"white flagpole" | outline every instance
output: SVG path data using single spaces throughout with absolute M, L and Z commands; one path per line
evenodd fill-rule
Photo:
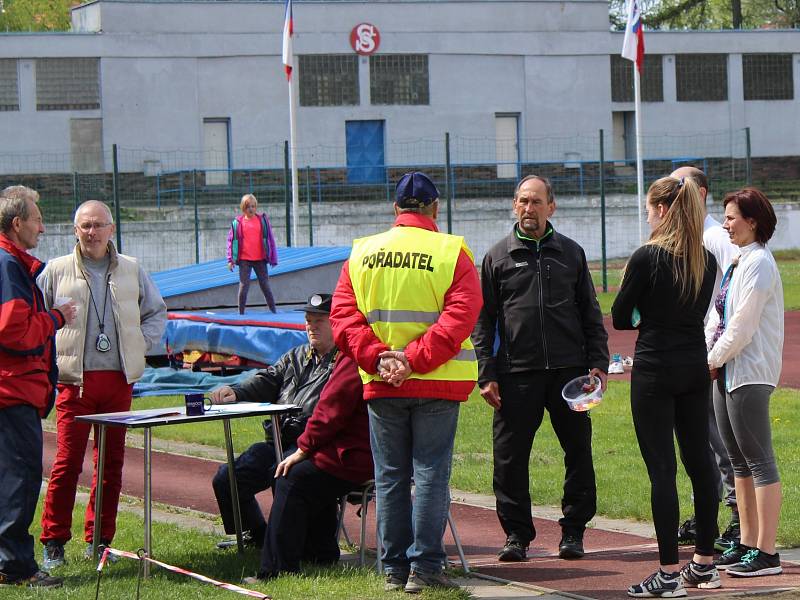
M 638 226 L 639 242 L 640 246 L 644 243 L 643 224 L 643 196 L 644 178 L 642 148 L 641 113 L 640 75 L 635 62 L 632 65 L 634 75 L 635 117 L 636 159 L 637 183 Z
M 292 189 L 292 212 L 291 219 L 292 245 L 297 248 L 300 244 L 297 221 L 299 213 L 299 193 L 298 172 L 296 156 L 296 108 L 297 108 L 295 91 L 296 87 L 296 77 L 291 77 L 289 81 L 289 109 L 290 131 L 290 154 Z

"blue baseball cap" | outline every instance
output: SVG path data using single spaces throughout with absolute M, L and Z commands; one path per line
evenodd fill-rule
M 430 204 L 439 197 L 439 191 L 431 180 L 423 172 L 415 171 L 403 175 L 398 182 L 396 188 L 395 201 L 400 208 L 416 208 Z

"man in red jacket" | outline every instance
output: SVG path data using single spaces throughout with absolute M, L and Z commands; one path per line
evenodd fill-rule
M 358 362 L 369 410 L 371 445 L 375 469 L 378 528 L 386 577 L 385 589 L 416 593 L 427 587 L 456 587 L 442 572 L 446 559 L 442 541 L 449 508 L 449 483 L 459 404 L 468 398 L 477 378 L 477 364 L 470 337 L 483 302 L 472 254 L 461 237 L 440 233 L 435 222 L 438 212 L 438 190 L 426 174 L 415 172 L 404 175 L 395 187 L 395 226 L 383 233 L 354 241 L 352 254 L 343 267 L 334 296 L 331 321 L 337 346 Z M 412 479 L 415 487 L 414 508 L 411 503 Z
M 363 398 L 363 389 L 356 364 L 350 357 L 342 356 L 338 360 L 302 435 L 297 440 L 297 449 L 276 467 L 274 496 L 263 544 L 261 564 L 257 577 L 246 579 L 247 584 L 289 572 L 299 572 L 301 560 L 322 564 L 336 564 L 340 555 L 337 538 L 337 500 L 374 477 L 369 437 L 367 408 Z
M 53 406 L 57 369 L 55 364 L 54 339 L 56 330 L 75 319 L 75 308 L 72 301 L 62 301 L 51 310 L 46 310 L 42 293 L 36 284 L 36 277 L 45 266 L 27 252 L 37 246 L 39 237 L 44 231 L 41 213 L 36 203 L 39 197 L 37 191 L 21 186 L 11 186 L 0 193 L 0 363 L 2 370 L 0 381 L 0 473 L 2 477 L 0 488 L 0 586 L 15 585 L 39 588 L 62 586 L 62 580 L 40 570 L 34 557 L 34 541 L 28 530 L 35 512 L 42 480 L 42 437 L 41 420 Z

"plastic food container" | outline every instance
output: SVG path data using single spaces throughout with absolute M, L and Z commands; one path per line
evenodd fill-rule
M 571 410 L 581 412 L 589 410 L 599 405 L 602 401 L 602 388 L 599 378 L 586 375 L 575 378 L 569 382 L 562 388 L 562 396 L 567 403 Z

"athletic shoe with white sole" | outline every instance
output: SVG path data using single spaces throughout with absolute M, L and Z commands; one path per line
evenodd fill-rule
M 782 568 L 779 553 L 769 554 L 755 548 L 745 554 L 739 563 L 732 565 L 727 569 L 727 573 L 732 576 L 741 577 L 753 577 L 771 575 L 776 575 L 782 573 Z
M 683 583 L 686 587 L 693 587 L 703 589 L 715 589 L 721 587 L 722 583 L 717 569 L 713 564 L 703 565 L 696 563 L 692 560 L 682 567 L 680 572 Z
M 713 561 L 714 566 L 721 570 L 727 570 L 729 567 L 739 563 L 746 554 L 754 548 L 749 547 L 740 543 L 735 546 L 727 550 L 718 558 Z
M 667 574 L 659 569 L 639 584 L 635 584 L 629 587 L 627 591 L 628 595 L 632 597 L 659 597 L 663 598 L 686 597 L 687 593 L 684 587 L 680 573 L 671 574 Z

